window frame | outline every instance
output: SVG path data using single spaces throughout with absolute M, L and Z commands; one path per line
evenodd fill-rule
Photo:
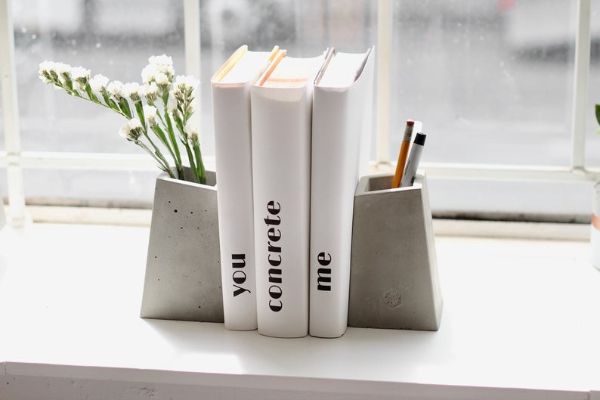
M 23 169 L 72 169 L 153 171 L 155 167 L 151 160 L 142 155 L 126 155 L 106 153 L 42 152 L 21 151 L 14 50 L 14 34 L 11 9 L 11 0 L 0 0 L 0 36 L 0 59 L 6 60 L 0 67 L 1 100 L 3 105 L 3 125 L 5 136 L 5 151 L 0 153 L 0 167 L 6 168 L 9 206 L 8 216 L 13 226 L 22 226 L 26 216 L 23 174 Z M 571 142 L 571 161 L 569 166 L 529 166 L 490 164 L 423 163 L 422 168 L 429 177 L 444 179 L 468 179 L 513 181 L 594 182 L 600 180 L 600 168 L 589 168 L 586 164 L 585 150 L 586 142 L 586 113 L 588 105 L 588 91 L 591 45 L 591 0 L 577 0 L 577 13 L 574 61 L 574 87 L 572 101 Z M 389 0 L 378 0 L 376 62 L 377 66 L 376 97 L 376 156 L 373 167 L 376 172 L 390 172 L 393 168 L 389 150 L 390 136 L 390 94 L 393 15 L 392 5 Z M 184 8 L 184 29 L 186 72 L 200 77 L 201 46 L 200 27 L 200 0 L 182 0 Z M 214 168 L 214 155 L 208 155 L 205 159 L 208 168 Z M 199 124 L 200 116 L 198 112 L 195 117 Z

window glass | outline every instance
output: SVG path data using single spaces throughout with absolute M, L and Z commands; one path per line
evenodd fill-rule
M 152 206 L 154 186 L 157 173 L 153 172 L 129 171 L 109 171 L 34 169 L 25 169 L 24 174 L 25 193 L 28 204 L 41 205 L 59 205 L 105 207 L 128 208 L 148 208 Z
M 424 121 L 424 131 L 430 134 L 424 156 L 425 161 L 446 162 L 553 165 L 567 165 L 570 160 L 570 134 L 573 76 L 573 58 L 577 3 L 569 0 L 483 0 L 425 1 L 395 0 L 392 77 L 391 157 L 396 158 L 405 119 L 411 118 Z
M 587 165 L 591 167 L 600 167 L 600 125 L 597 120 L 595 114 L 595 104 L 600 104 L 600 3 L 592 1 L 591 26 L 591 55 L 589 89 L 588 111 L 586 122 L 586 147 Z
M 181 1 L 141 0 L 128 1 L 106 0 L 61 0 L 60 4 L 44 0 L 20 0 L 12 2 L 15 33 L 16 61 L 18 84 L 22 142 L 23 150 L 48 151 L 103 152 L 134 153 L 141 152 L 136 146 L 123 140 L 117 133 L 124 120 L 114 113 L 79 99 L 71 98 L 62 91 L 53 90 L 38 79 L 38 64 L 44 60 L 61 61 L 75 66 L 81 65 L 92 70 L 92 74 L 101 73 L 112 79 L 123 81 L 140 81 L 140 71 L 145 66 L 150 55 L 167 53 L 173 57 L 176 71 L 185 72 L 182 18 L 182 5 Z
M 246 43 L 252 51 L 270 51 L 275 44 L 287 50 L 290 57 L 308 57 L 320 55 L 327 47 L 332 46 L 343 52 L 362 52 L 376 43 L 376 1 L 364 0 L 350 2 L 342 0 L 311 0 L 307 1 L 293 0 L 225 0 L 201 2 L 202 52 L 202 88 L 203 130 L 206 134 L 204 145 L 213 150 L 212 104 L 210 98 L 210 78 L 235 49 Z
M 116 132 L 123 122 L 120 116 L 54 90 L 41 83 L 37 77 L 37 64 L 46 59 L 81 65 L 120 81 L 140 80 L 139 73 L 150 55 L 165 53 L 172 56 L 178 73 L 185 73 L 183 11 L 183 1 L 141 0 L 122 1 L 112 0 L 66 0 L 61 3 L 61 12 L 56 12 L 51 3 L 43 0 L 23 0 L 13 4 L 23 149 L 39 151 L 115 152 L 123 153 L 140 152 L 137 147 L 121 139 Z M 328 46 L 334 44 L 341 51 L 363 51 L 375 41 L 374 21 L 376 17 L 376 3 L 366 0 L 350 3 L 339 0 L 321 1 L 230 0 L 201 2 L 201 137 L 203 153 L 207 158 L 214 153 L 210 77 L 236 47 L 246 42 L 252 50 L 269 50 L 275 43 L 287 49 L 290 56 L 312 56 L 320 54 Z M 26 196 L 37 203 L 55 198 L 70 203 L 79 198 L 83 204 L 101 204 L 109 197 L 117 203 L 131 201 L 151 204 L 155 173 L 149 175 L 136 172 L 50 171 L 25 171 Z
M 570 161 L 570 135 L 576 2 L 565 0 L 469 0 L 435 1 L 393 0 L 393 18 L 390 158 L 395 161 L 405 118 L 422 120 L 429 135 L 423 161 L 444 162 L 544 165 L 568 165 Z M 120 81 L 140 80 L 140 71 L 151 54 L 171 54 L 178 73 L 185 74 L 183 1 L 143 0 L 61 0 L 59 10 L 54 2 L 43 0 L 13 0 L 17 75 L 23 149 L 27 151 L 55 151 L 139 153 L 140 149 L 117 136 L 122 117 L 49 88 L 37 79 L 37 64 L 46 59 L 81 65 Z M 354 1 L 332 0 L 214 0 L 201 2 L 201 137 L 203 153 L 208 159 L 214 152 L 210 76 L 239 44 L 248 44 L 252 50 L 269 50 L 275 43 L 288 50 L 289 56 L 315 56 L 332 44 L 340 51 L 362 51 L 376 43 L 377 1 L 366 0 Z M 589 185 L 576 184 L 463 181 L 430 181 L 431 203 L 436 213 L 494 212 L 587 213 L 589 208 Z M 159 171 L 147 172 L 121 171 L 25 170 L 25 191 L 31 202 L 58 202 L 118 206 L 151 205 L 154 180 Z M 600 102 L 600 80 L 597 39 L 594 32 L 590 98 Z M 594 161 L 600 144 L 590 105 L 588 155 Z M 594 2 L 593 31 L 599 32 L 598 7 Z

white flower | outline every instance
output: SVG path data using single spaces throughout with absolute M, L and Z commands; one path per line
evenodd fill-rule
M 54 68 L 53 70 L 63 82 L 66 81 L 65 75 L 69 76 L 71 73 L 71 67 L 69 64 L 61 63 L 54 63 Z
M 171 79 L 173 78 L 175 71 L 172 65 L 160 65 L 162 66 L 158 66 L 158 71 L 165 74 Z
M 107 88 L 108 92 L 114 96 L 115 97 L 123 97 L 123 93 L 124 87 L 122 82 L 118 81 L 113 81 L 108 84 Z
M 148 83 L 155 82 L 160 85 L 166 85 L 170 83 L 174 74 L 173 62 L 171 57 L 164 55 L 159 56 L 151 56 L 148 60 L 149 64 L 144 67 L 141 73 L 142 79 L 144 83 Z
M 167 85 L 171 82 L 170 81 L 167 75 L 161 72 L 159 72 L 155 74 L 154 79 L 157 85 Z
M 142 133 L 142 126 L 140 120 L 137 118 L 132 118 L 125 123 L 119 130 L 119 134 L 121 137 L 130 141 L 134 141 L 138 139 Z
M 87 81 L 90 77 L 90 70 L 79 66 L 71 68 L 71 75 L 74 80 L 83 80 Z
M 190 92 L 196 90 L 199 84 L 199 82 L 195 77 L 191 76 L 185 76 L 181 75 L 176 77 L 174 86 L 175 85 L 176 89 L 183 92 L 190 91 Z
M 141 121 L 137 118 L 133 118 L 129 120 L 128 123 L 130 129 L 133 130 L 141 129 L 142 127 Z
M 158 96 L 158 89 L 157 85 L 153 82 L 148 84 L 144 84 L 140 89 L 140 95 L 145 97 L 147 102 L 150 104 L 154 103 Z
M 54 80 L 58 79 L 61 84 L 65 84 L 72 79 L 82 79 L 86 76 L 85 71 L 89 79 L 89 71 L 79 67 L 74 68 L 67 64 L 63 63 L 48 61 L 43 61 L 39 66 L 38 73 L 43 82 L 49 83 Z
M 78 83 L 79 87 L 81 90 L 85 90 L 90 77 L 90 70 L 82 67 L 73 67 L 71 70 L 71 76 L 74 81 Z
M 139 98 L 140 86 L 137 82 L 131 82 L 129 83 L 124 84 L 122 94 L 123 97 L 127 97 L 132 99 L 133 100 L 138 100 Z
M 163 73 L 169 77 L 169 79 L 173 79 L 174 71 L 172 58 L 164 54 L 159 56 L 151 56 L 148 60 L 150 65 L 154 66 L 157 72 Z
M 148 125 L 152 126 L 156 125 L 157 111 L 156 107 L 155 107 L 151 105 L 144 105 L 143 110 L 144 116 Z
M 119 135 L 124 139 L 128 139 L 130 131 L 128 123 L 126 122 L 124 125 L 123 124 L 119 130 Z
M 55 62 L 49 61 L 44 61 L 39 64 L 39 66 L 38 73 L 41 75 L 45 73 L 49 73 L 53 71 L 55 71 Z
M 154 81 L 155 79 L 155 75 L 159 72 L 156 67 L 155 65 L 149 64 L 143 68 L 141 73 L 142 81 L 147 84 Z
M 39 64 L 38 74 L 40 79 L 45 83 L 55 83 L 55 80 L 58 76 L 56 72 L 56 63 L 52 61 L 44 61 Z
M 195 142 L 199 141 L 199 135 L 198 130 L 194 123 L 190 120 L 188 120 L 185 126 L 185 131 L 190 141 Z
M 99 93 L 105 90 L 109 81 L 109 79 L 105 76 L 100 74 L 96 74 L 90 79 L 89 83 L 91 87 L 92 90 Z

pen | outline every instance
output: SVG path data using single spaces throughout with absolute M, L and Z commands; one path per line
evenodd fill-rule
M 417 133 L 414 140 L 402 179 L 400 187 L 412 186 L 422 153 L 424 147 L 426 136 L 424 133 Z
M 396 167 L 395 174 L 392 181 L 392 188 L 396 188 L 400 187 L 401 180 L 403 175 L 408 154 L 414 124 L 414 120 L 407 120 L 403 139 L 401 145 Z

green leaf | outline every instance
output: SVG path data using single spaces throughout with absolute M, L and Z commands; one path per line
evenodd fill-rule
M 97 97 L 93 92 L 89 83 L 86 83 L 85 90 L 90 100 L 91 100 L 94 102 L 99 103 L 99 99 Z
M 132 114 L 128 102 L 125 98 L 121 97 L 120 99 L 119 97 L 119 107 L 124 114 L 130 119 L 132 118 Z
M 600 124 L 600 104 L 596 104 L 595 107 L 595 114 L 597 122 Z
M 143 105 L 141 101 L 139 99 L 137 102 L 136 100 L 134 104 L 135 106 L 136 112 L 144 129 L 146 129 L 145 117 L 144 116 L 143 109 Z
M 166 136 L 162 129 L 157 125 L 153 125 L 151 128 L 159 139 L 160 139 L 162 143 L 169 147 Z
M 117 105 L 110 97 L 107 91 L 103 91 L 102 94 L 104 100 L 106 105 L 112 109 L 120 113 L 122 113 L 118 106 Z

